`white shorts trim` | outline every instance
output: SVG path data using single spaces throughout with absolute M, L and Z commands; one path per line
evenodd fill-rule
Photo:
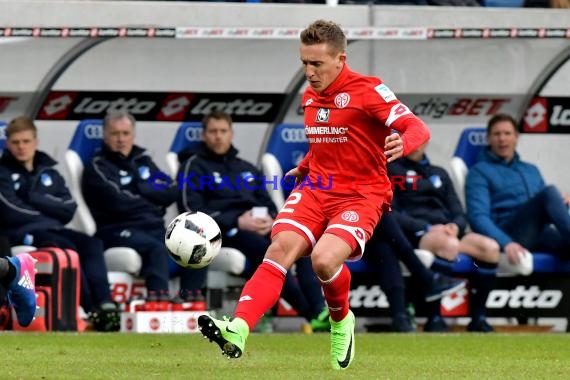
M 313 249 L 316 243 L 316 240 L 314 236 L 310 230 L 305 226 L 293 220 L 289 219 L 278 219 L 273 223 L 273 227 L 274 226 L 281 223 L 285 224 L 289 224 L 294 226 L 301 230 L 311 242 L 312 246 Z

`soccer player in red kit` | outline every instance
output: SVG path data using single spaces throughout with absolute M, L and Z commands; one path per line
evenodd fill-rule
M 314 271 L 321 282 L 330 313 L 331 329 L 331 364 L 334 369 L 346 369 L 353 359 L 355 350 L 354 338 L 355 318 L 349 307 L 350 273 L 344 262 L 348 259 L 358 259 L 363 254 L 364 248 L 384 210 L 388 210 L 392 197 L 391 185 L 387 175 L 386 164 L 416 149 L 429 139 L 429 132 L 424 123 L 396 98 L 393 92 L 378 78 L 365 76 L 350 70 L 346 62 L 346 38 L 340 26 L 333 22 L 317 20 L 301 33 L 300 57 L 309 85 L 303 96 L 305 130 L 309 143 L 309 151 L 299 166 L 286 174 L 297 178 L 297 185 L 284 204 L 273 225 L 272 242 L 266 253 L 264 260 L 250 280 L 245 284 L 232 319 L 219 320 L 202 315 L 198 322 L 203 335 L 218 344 L 225 355 L 235 359 L 242 355 L 248 335 L 262 315 L 278 301 L 286 272 L 299 257 L 310 254 Z M 400 133 L 392 134 L 392 128 Z

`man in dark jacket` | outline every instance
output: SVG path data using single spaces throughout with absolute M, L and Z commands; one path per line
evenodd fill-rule
M 214 111 L 204 117 L 202 136 L 203 141 L 196 149 L 180 153 L 182 194 L 179 200 L 179 212 L 194 210 L 209 214 L 219 225 L 223 235 L 223 246 L 236 248 L 245 254 L 248 260 L 243 276 L 249 278 L 261 262 L 270 243 L 269 235 L 277 210 L 267 191 L 266 186 L 278 186 L 264 180 L 259 170 L 252 164 L 238 157 L 238 152 L 232 144 L 233 133 L 231 116 L 221 111 Z M 300 315 L 307 319 L 313 330 L 326 330 L 330 327 L 321 289 L 308 258 L 303 258 L 296 263 L 297 279 L 288 271 L 282 294 L 283 298 L 291 304 Z
M 448 174 L 443 168 L 431 164 L 425 154 L 425 145 L 388 166 L 394 185 L 394 195 L 393 206 L 397 220 L 414 247 L 431 251 L 439 258 L 434 264 L 443 270 L 450 267 L 447 263 L 454 262 L 460 252 L 464 253 L 472 257 L 477 265 L 477 269 L 471 281 L 470 311 L 471 321 L 468 327 L 469 331 L 489 332 L 494 330 L 485 319 L 485 305 L 487 297 L 493 285 L 499 258 L 499 245 L 488 237 L 474 233 L 466 233 L 467 220 Z M 431 305 L 432 312 L 425 329 L 435 331 L 448 330 L 439 314 L 439 305 Z
M 143 148 L 134 144 L 135 134 L 135 119 L 131 114 L 121 111 L 108 113 L 104 120 L 103 131 L 103 143 L 101 149 L 86 166 L 82 180 L 82 190 L 87 204 L 97 224 L 97 236 L 102 239 L 106 247 L 123 246 L 134 248 L 142 259 L 141 275 L 145 278 L 149 299 L 169 300 L 169 257 L 164 244 L 165 223 L 163 218 L 167 207 L 177 199 L 178 191 L 175 183 L 161 183 L 154 181 L 154 177 L 160 170 Z
M 79 254 L 82 273 L 81 280 L 81 305 L 86 312 L 95 315 L 105 314 L 101 326 L 98 321 L 94 326 L 102 330 L 119 330 L 119 315 L 116 305 L 112 302 L 106 267 L 103 257 L 103 245 L 100 240 L 79 232 L 64 227 L 72 218 L 76 209 L 76 205 L 67 188 L 64 179 L 54 167 L 57 163 L 48 154 L 38 150 L 37 129 L 32 120 L 22 115 L 12 120 L 6 128 L 6 148 L 0 160 L 0 228 L 9 238 L 12 245 L 56 246 L 75 250 Z

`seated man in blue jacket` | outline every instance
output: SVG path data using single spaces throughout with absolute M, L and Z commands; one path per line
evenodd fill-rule
M 510 263 L 517 264 L 528 251 L 541 251 L 556 254 L 566 259 L 570 258 L 570 217 L 568 213 L 569 198 L 561 194 L 554 186 L 546 184 L 539 170 L 536 166 L 521 160 L 516 150 L 519 134 L 516 121 L 508 114 L 497 114 L 488 121 L 487 136 L 488 147 L 481 152 L 476 163 L 469 171 L 466 181 L 466 202 L 469 221 L 473 230 L 495 239 L 501 247 Z
M 141 256 L 142 262 L 141 275 L 145 280 L 149 300 L 169 300 L 169 257 L 164 243 L 165 227 L 164 215 L 167 207 L 177 200 L 178 194 L 176 183 L 157 183 L 152 176 L 162 172 L 142 147 L 135 145 L 135 119 L 130 113 L 121 111 L 107 113 L 103 123 L 103 143 L 101 149 L 86 166 L 82 180 L 82 191 L 97 225 L 97 236 L 102 239 L 106 247 L 120 246 L 131 247 Z M 181 279 L 181 291 L 185 289 L 184 275 Z M 183 274 L 191 276 L 190 270 L 185 270 Z
M 439 265 L 441 269 L 449 268 L 460 252 L 464 253 L 472 257 L 476 264 L 476 271 L 470 280 L 471 290 L 469 304 L 471 321 L 468 326 L 468 331 L 489 332 L 494 330 L 486 321 L 486 300 L 493 287 L 499 256 L 499 248 L 496 242 L 481 234 L 466 232 L 467 220 L 449 176 L 443 168 L 431 164 L 425 154 L 425 145 L 389 165 L 388 168 L 394 184 L 394 198 L 393 202 L 394 214 L 414 247 L 433 252 L 437 258 L 432 267 Z M 424 328 L 425 331 L 446 331 L 447 327 L 439 314 L 439 305 L 432 304 L 428 322 Z
M 9 238 L 12 245 L 56 246 L 62 248 L 72 249 L 78 253 L 82 272 L 81 279 L 81 307 L 94 318 L 94 325 L 99 330 L 110 331 L 119 329 L 120 318 L 117 307 L 112 301 L 105 262 L 103 256 L 103 245 L 100 240 L 77 231 L 63 227 L 72 219 L 77 206 L 72 198 L 63 178 L 55 168 L 56 162 L 47 154 L 38 150 L 37 129 L 33 121 L 29 117 L 21 116 L 12 120 L 5 129 L 6 137 L 6 148 L 0 160 L 0 229 Z
M 248 279 L 263 259 L 267 248 L 270 244 L 269 235 L 277 210 L 265 186 L 273 186 L 273 184 L 265 183 L 258 169 L 250 163 L 238 157 L 238 150 L 232 145 L 233 133 L 231 116 L 217 109 L 203 118 L 202 143 L 194 150 L 180 153 L 181 173 L 184 179 L 179 205 L 180 212 L 192 210 L 204 212 L 213 217 L 220 227 L 223 235 L 223 245 L 241 250 L 247 258 L 249 266 L 242 274 Z M 313 272 L 309 258 L 303 258 L 296 263 L 297 279 L 288 271 L 282 294 L 283 298 L 292 305 L 299 314 L 307 319 L 313 330 L 328 330 L 330 326 L 320 284 Z M 262 214 L 257 214 L 261 208 Z

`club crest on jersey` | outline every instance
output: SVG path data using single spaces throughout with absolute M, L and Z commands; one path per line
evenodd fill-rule
M 330 110 L 326 108 L 319 108 L 316 115 L 316 122 L 328 122 L 329 120 L 329 118 Z
M 347 93 L 340 93 L 335 97 L 334 102 L 338 109 L 339 108 L 344 108 L 349 104 L 350 100 L 350 95 Z

